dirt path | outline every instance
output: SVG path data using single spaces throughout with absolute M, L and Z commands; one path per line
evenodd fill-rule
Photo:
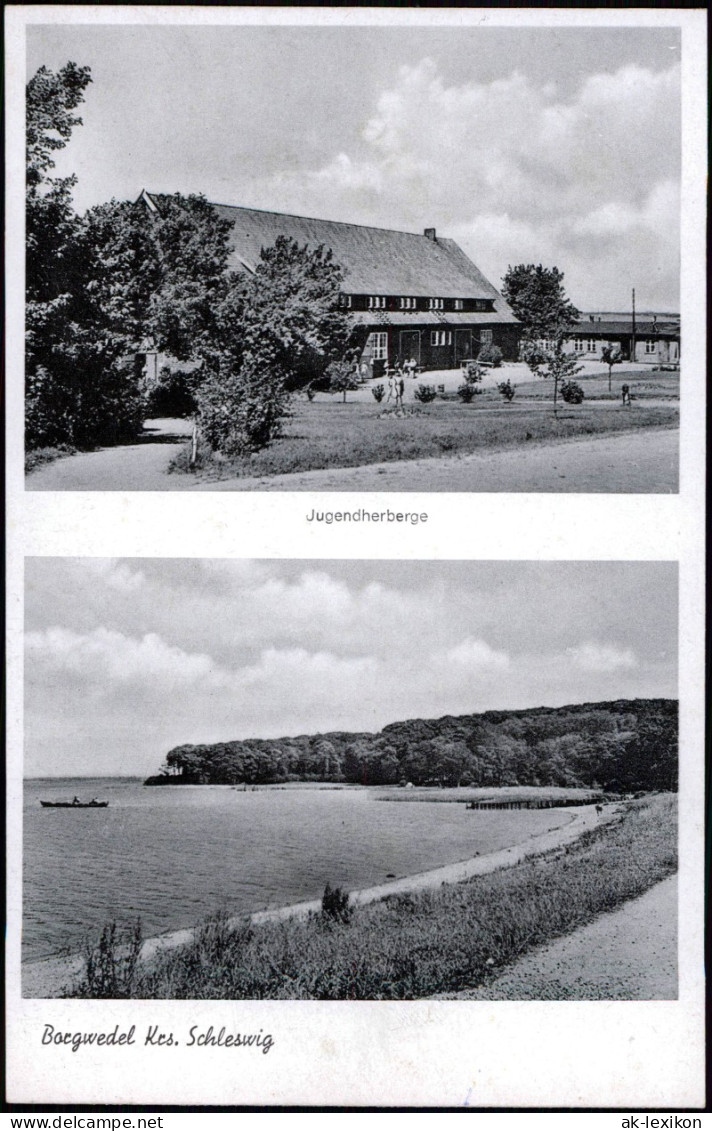
M 192 429 L 191 421 L 175 419 L 158 419 L 145 421 L 143 438 L 136 444 L 105 448 L 58 459 L 54 462 L 40 467 L 27 476 L 25 489 L 33 491 L 159 491 L 186 488 L 186 476 L 167 474 L 168 464 L 184 447 Z
M 529 856 L 545 852 L 571 842 L 602 820 L 611 820 L 618 808 L 614 805 L 608 806 L 601 817 L 597 816 L 595 805 L 582 807 L 565 824 L 499 851 L 394 880 L 377 886 L 351 893 L 352 902 L 359 904 L 370 903 L 394 894 L 432 889 L 447 883 L 455 883 L 505 867 L 512 866 Z M 22 996 L 32 998 L 46 998 L 60 996 L 64 987 L 70 986 L 80 977 L 83 970 L 83 961 L 77 954 L 62 958 L 53 958 L 25 964 L 22 968 Z M 189 943 L 193 937 L 193 928 L 188 928 L 145 941 L 141 953 L 142 959 L 150 959 L 161 951 Z M 321 908 L 321 900 L 312 900 L 288 906 L 257 912 L 250 917 L 254 923 L 306 915 Z
M 615 911 L 605 913 L 589 924 L 553 942 L 537 948 L 512 965 L 485 987 L 441 997 L 453 1000 L 674 1000 L 677 996 L 677 876 L 671 876 Z
M 216 480 L 195 478 L 182 474 L 166 474 L 169 461 L 184 445 L 177 440 L 179 424 L 187 435 L 191 427 L 184 421 L 156 421 L 155 439 L 127 447 L 105 449 L 62 459 L 32 472 L 27 479 L 27 490 L 122 491 L 237 491 L 494 492 L 627 493 L 675 493 L 678 489 L 679 436 L 676 429 L 657 429 L 458 456 L 302 472 L 284 475 Z

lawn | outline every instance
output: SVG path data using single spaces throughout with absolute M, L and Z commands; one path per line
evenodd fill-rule
M 305 920 L 291 919 L 257 925 L 230 925 L 226 916 L 216 916 L 204 923 L 191 943 L 143 965 L 136 959 L 140 939 L 120 945 L 115 927 L 105 929 L 103 944 L 93 950 L 91 972 L 70 996 L 189 999 L 415 999 L 472 988 L 537 945 L 567 933 L 639 895 L 677 869 L 676 797 L 669 795 L 652 795 L 622 805 L 617 815 L 583 834 L 576 842 L 514 866 L 432 891 L 392 896 L 377 903 L 350 908 L 343 892 L 324 897 L 323 910 Z
M 405 416 L 396 416 L 392 410 L 360 397 L 343 403 L 341 399 L 324 395 L 311 402 L 296 398 L 282 436 L 252 456 L 231 460 L 201 450 L 196 470 L 203 476 L 219 478 L 265 476 L 327 468 L 354 467 L 385 462 L 444 457 L 584 437 L 678 426 L 678 406 L 672 398 L 672 382 L 645 373 L 653 403 L 647 405 L 642 394 L 630 409 L 622 409 L 617 396 L 611 400 L 572 406 L 561 403 L 555 417 L 550 400 L 551 386 L 540 382 L 519 386 L 513 403 L 505 404 L 496 390 L 486 390 L 467 406 L 450 394 L 424 406 L 407 399 Z M 188 472 L 188 446 L 170 465 L 173 472 Z M 584 380 L 589 397 L 604 384 L 607 391 L 607 379 L 595 377 Z M 659 403 L 663 396 L 670 396 L 670 403 Z

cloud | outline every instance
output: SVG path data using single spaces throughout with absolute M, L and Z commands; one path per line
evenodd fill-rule
M 153 772 L 172 745 L 341 730 L 376 730 L 393 720 L 630 696 L 675 694 L 676 570 L 671 563 L 332 562 L 144 559 L 99 563 L 94 559 L 32 558 L 26 566 L 26 772 Z M 641 609 L 635 595 L 653 589 L 662 595 L 654 607 Z M 557 593 L 557 617 L 541 618 L 541 607 Z
M 576 647 L 567 649 L 566 654 L 567 658 L 583 671 L 597 673 L 603 673 L 634 669 L 637 665 L 636 657 L 632 649 L 621 649 L 613 645 L 609 645 L 592 642 L 586 642 Z
M 80 633 L 60 627 L 53 627 L 39 632 L 31 632 L 26 635 L 26 653 L 30 666 L 50 668 L 97 682 L 111 680 L 120 683 L 149 683 L 161 686 L 190 685 L 220 676 L 208 655 L 192 654 L 167 644 L 156 633 L 147 633 L 141 639 L 130 638 L 121 633 L 101 627 L 89 633 Z
M 450 649 L 439 654 L 437 658 L 445 667 L 452 665 L 461 666 L 469 670 L 475 670 L 487 669 L 504 670 L 510 667 L 510 658 L 507 653 L 493 649 L 484 641 L 468 637 Z
M 680 142 L 680 76 L 678 63 L 661 72 L 633 64 L 587 77 L 574 92 L 564 97 L 552 83 L 538 83 L 518 71 L 491 81 L 447 85 L 433 60 L 426 58 L 398 69 L 393 80 L 381 93 L 363 129 L 361 154 L 340 152 L 316 170 L 291 169 L 263 182 L 260 189 L 275 207 L 385 226 L 421 228 L 432 223 L 457 240 L 497 284 L 508 263 L 533 260 L 556 264 L 566 273 L 572 299 L 584 308 L 620 304 L 638 280 L 643 303 L 677 305 Z M 627 290 L 616 290 L 619 277 L 625 278 Z

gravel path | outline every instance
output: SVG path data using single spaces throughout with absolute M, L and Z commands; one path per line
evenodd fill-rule
M 452 995 L 438 995 L 443 1000 L 676 1000 L 678 995 L 677 980 L 677 876 L 671 876 L 616 911 L 605 913 L 588 925 L 550 943 L 537 948 L 513 964 L 486 986 Z
M 61 458 L 34 470 L 26 477 L 26 489 L 32 491 L 159 491 L 185 489 L 188 481 L 184 475 L 168 475 L 167 471 L 170 460 L 181 451 L 192 431 L 191 421 L 175 419 L 147 420 L 144 425 L 144 437 L 136 444 L 104 448 Z
M 393 894 L 432 889 L 447 883 L 454 883 L 515 864 L 529 856 L 541 853 L 571 842 L 600 821 L 612 819 L 618 806 L 607 806 L 602 818 L 597 816 L 595 806 L 591 805 L 577 810 L 566 824 L 499 851 L 403 878 L 351 893 L 352 902 L 362 904 L 373 902 Z M 63 989 L 77 980 L 83 969 L 83 960 L 74 954 L 63 958 L 53 958 L 25 964 L 22 968 L 22 997 L 47 998 L 59 996 Z M 189 943 L 193 936 L 193 929 L 184 929 L 145 941 L 141 952 L 144 959 L 150 959 L 160 951 Z M 255 913 L 252 917 L 254 923 L 306 915 L 321 908 L 321 899 Z
M 499 492 L 624 493 L 675 493 L 678 489 L 679 435 L 677 429 L 656 429 L 451 457 L 376 464 L 353 468 L 326 469 L 284 475 L 218 480 L 202 479 L 180 474 L 167 474 L 168 463 L 184 444 L 170 441 L 179 424 L 189 431 L 186 422 L 157 422 L 156 441 L 124 447 L 112 448 L 65 458 L 35 470 L 27 478 L 27 490 L 122 491 L 236 491 Z

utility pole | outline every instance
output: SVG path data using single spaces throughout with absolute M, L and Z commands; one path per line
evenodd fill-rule
M 635 287 L 632 290 L 632 326 L 631 349 L 631 361 L 635 362 L 636 356 L 636 321 L 635 298 Z

